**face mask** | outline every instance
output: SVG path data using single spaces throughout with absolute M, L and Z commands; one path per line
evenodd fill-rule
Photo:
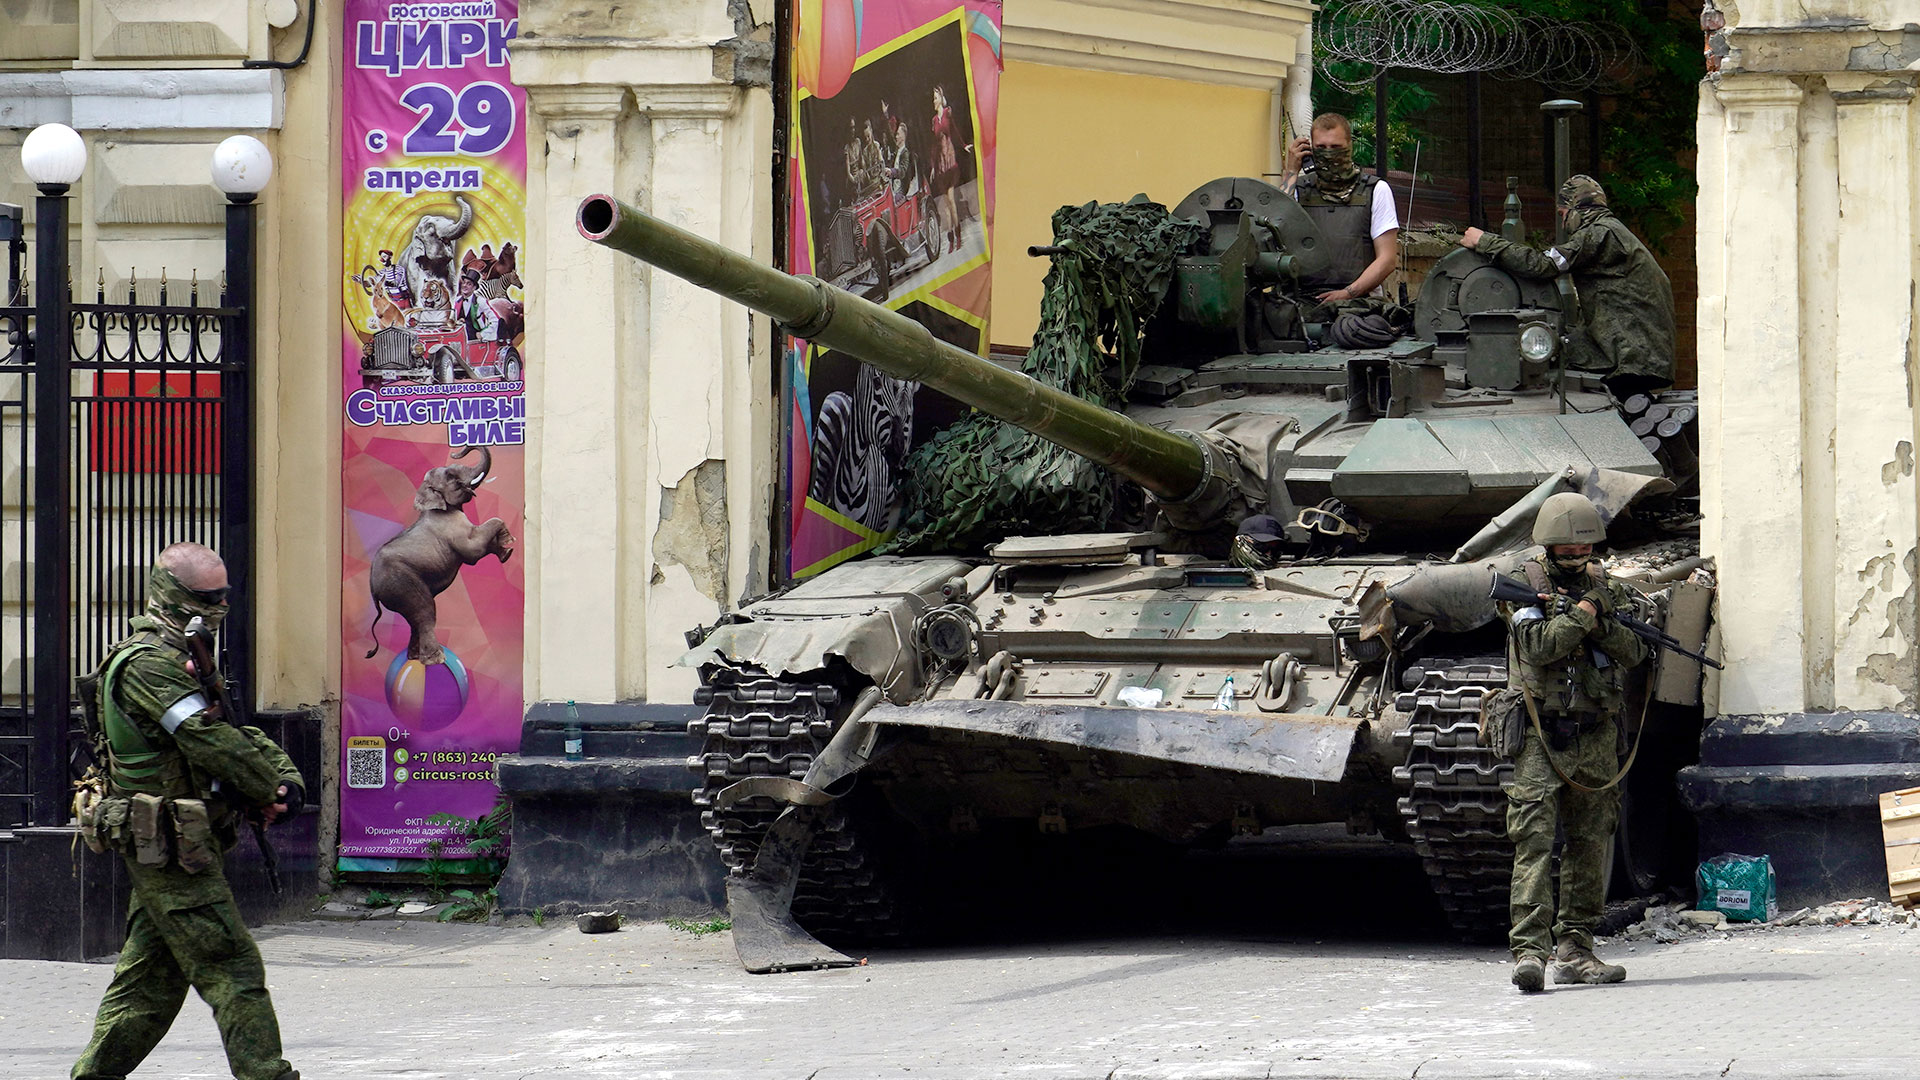
M 229 607 L 223 590 L 216 596 L 190 590 L 169 571 L 157 566 L 150 570 L 147 594 L 147 615 L 169 629 L 182 634 L 192 618 L 199 617 L 210 630 L 217 629 L 228 613 Z
M 1335 177 L 1343 176 L 1354 168 L 1352 158 L 1351 148 L 1346 146 L 1316 147 L 1312 152 L 1316 166 L 1316 171 Z
M 1595 558 L 1590 554 L 1583 555 L 1555 555 L 1551 557 L 1552 561 L 1557 568 L 1565 572 L 1572 573 L 1583 571 Z

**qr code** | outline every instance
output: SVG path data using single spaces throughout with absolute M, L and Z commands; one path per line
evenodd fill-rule
M 372 748 L 350 747 L 347 751 L 347 787 L 352 788 L 381 788 L 387 785 L 385 748 Z

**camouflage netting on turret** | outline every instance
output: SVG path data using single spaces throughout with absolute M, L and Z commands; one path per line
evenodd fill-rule
M 1164 206 L 1137 195 L 1131 202 L 1062 207 L 1052 218 L 1054 244 L 1070 250 L 1055 256 L 1045 280 L 1038 328 L 1022 369 L 1028 376 L 1104 406 L 1119 407 L 1139 365 L 1142 330 L 1171 287 L 1176 258 L 1193 250 L 1206 234 L 1201 223 L 1172 217 Z M 906 504 L 900 532 L 887 549 L 894 552 L 977 552 L 1005 537 L 1107 530 L 1119 491 L 1119 481 L 1108 471 L 1071 452 L 1001 421 L 975 414 L 949 426 L 908 457 Z

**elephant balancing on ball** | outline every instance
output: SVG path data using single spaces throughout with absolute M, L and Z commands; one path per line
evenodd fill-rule
M 371 562 L 370 589 L 375 605 L 373 649 L 365 655 L 370 659 L 379 651 L 377 628 L 385 609 L 399 613 L 411 627 L 407 658 L 431 665 L 444 662 L 443 651 L 436 638 L 437 596 L 452 585 L 463 565 L 472 565 L 491 553 L 503 563 L 511 556 L 515 540 L 500 517 L 475 525 L 461 508 L 472 499 L 491 469 L 491 452 L 481 445 L 479 467 L 450 464 L 428 470 L 413 499 L 418 516 L 410 526 L 380 547 Z M 457 461 L 474 447 L 463 447 L 451 456 Z

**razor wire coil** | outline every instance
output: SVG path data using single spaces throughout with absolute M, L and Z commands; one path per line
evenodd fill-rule
M 1640 61 L 1639 47 L 1625 30 L 1611 23 L 1580 23 L 1482 5 L 1441 0 L 1346 0 L 1325 5 L 1314 22 L 1316 67 L 1323 76 L 1346 91 L 1359 92 L 1371 82 L 1371 76 L 1353 77 L 1335 69 L 1334 64 L 1346 63 L 1447 74 L 1481 72 L 1508 80 L 1532 80 L 1569 92 L 1621 81 Z

